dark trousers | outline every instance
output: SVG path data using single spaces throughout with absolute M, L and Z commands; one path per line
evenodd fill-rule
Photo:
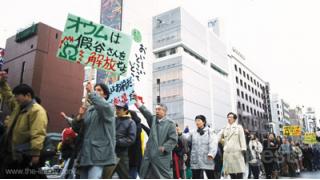
M 117 157 L 120 159 L 116 167 L 115 172 L 117 172 L 118 175 L 120 179 L 129 179 L 129 158 L 127 154 L 128 153 L 122 153 L 117 155 Z
M 1 178 L 10 179 L 46 179 L 46 175 L 44 173 L 41 169 L 42 164 L 41 161 L 38 165 L 34 166 L 30 166 L 29 164 L 31 160 L 31 157 L 24 156 L 21 162 L 17 162 L 13 161 L 11 162 L 7 162 L 3 167 L 2 171 L 0 175 Z
M 243 173 L 236 173 L 234 174 L 230 174 L 231 179 L 243 179 Z
M 260 169 L 259 165 L 255 164 L 249 164 L 249 174 L 248 178 L 250 178 L 251 174 L 252 173 L 254 177 L 254 179 L 259 179 Z
M 138 167 L 130 167 L 129 170 L 129 175 L 131 179 L 136 179 L 138 174 Z
M 204 179 L 203 176 L 203 172 L 204 170 L 206 174 L 208 179 L 214 179 L 214 171 L 212 170 L 208 170 L 196 169 L 192 169 L 192 179 Z
M 273 164 L 274 163 L 264 163 L 265 172 L 266 176 L 266 179 L 271 179 L 272 178 Z

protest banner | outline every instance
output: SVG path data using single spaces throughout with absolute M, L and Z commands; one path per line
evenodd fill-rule
M 123 33 L 122 32 L 100 24 L 97 24 L 74 15 L 69 14 L 61 40 L 59 44 L 59 48 L 57 53 L 57 57 L 76 63 L 80 63 L 84 65 L 89 65 L 94 68 L 103 70 L 112 74 L 120 75 L 125 76 L 128 68 L 128 61 L 130 54 L 132 39 L 130 36 Z
M 317 142 L 316 138 L 316 134 L 314 133 L 306 133 L 305 132 L 304 137 L 303 143 L 308 144 L 316 144 Z
M 300 126 L 284 126 L 283 129 L 283 134 L 286 136 L 301 136 L 301 130 Z
M 135 102 L 134 97 L 133 99 L 134 89 L 134 82 L 132 77 L 129 77 L 118 81 L 114 83 L 109 86 L 110 94 L 110 96 L 108 102 L 110 103 L 121 102 L 128 103 L 128 105 L 134 104 Z

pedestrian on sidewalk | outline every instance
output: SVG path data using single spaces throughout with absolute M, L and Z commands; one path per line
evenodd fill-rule
M 214 179 L 214 167 L 215 169 L 214 159 L 217 152 L 218 144 L 217 136 L 211 128 L 207 126 L 207 121 L 205 116 L 203 115 L 199 115 L 195 117 L 195 121 L 197 129 L 196 131 L 192 131 L 188 136 L 186 136 L 188 141 L 192 144 L 191 147 L 191 158 L 190 156 L 191 161 L 190 161 L 192 173 L 192 179 L 202 179 L 203 177 L 203 172 L 205 172 L 209 180 L 210 179 Z
M 263 150 L 263 146 L 262 145 L 259 141 L 255 134 L 251 134 L 251 139 L 249 143 L 249 147 L 250 157 L 248 161 L 249 165 L 249 174 L 253 173 L 254 179 L 259 179 L 260 170 L 261 158 L 261 154 Z
M 237 123 L 237 115 L 231 112 L 227 115 L 228 120 L 228 124 L 227 125 L 223 131 L 224 143 L 224 150 L 223 163 L 224 175 L 230 175 L 232 179 L 241 179 L 243 178 L 243 174 L 245 171 L 245 163 L 244 158 L 246 151 L 247 150 L 245 137 L 243 127 Z
M 172 179 L 173 177 L 172 169 L 171 165 L 172 155 L 172 151 L 176 145 L 178 141 L 178 137 L 176 131 L 175 123 L 167 117 L 167 106 L 163 104 L 158 104 L 155 109 L 156 115 L 153 115 L 142 103 L 138 96 L 134 95 L 136 101 L 136 105 L 139 110 L 145 118 L 150 128 L 150 133 L 148 141 L 146 147 L 140 171 L 141 178 L 144 179 L 152 178 L 153 179 Z

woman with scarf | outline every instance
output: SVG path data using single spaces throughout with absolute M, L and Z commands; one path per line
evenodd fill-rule
M 192 179 L 203 179 L 203 172 L 204 170 L 208 179 L 213 179 L 214 177 L 214 158 L 217 152 L 217 146 L 218 144 L 216 135 L 211 128 L 210 129 L 207 125 L 206 117 L 202 115 L 199 115 L 195 117 L 195 122 L 197 127 L 197 131 L 190 132 L 186 139 L 191 142 L 192 146 L 191 147 L 191 161 L 190 161 L 192 172 Z

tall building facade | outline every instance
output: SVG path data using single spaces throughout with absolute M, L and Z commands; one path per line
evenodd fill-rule
M 194 120 L 195 116 L 201 114 L 206 116 L 208 120 L 208 124 L 215 129 L 222 129 L 227 123 L 226 114 L 232 110 L 231 95 L 231 89 L 229 81 L 229 61 L 226 47 L 213 32 L 196 20 L 182 8 L 176 8 L 153 17 L 153 52 L 156 58 L 153 64 L 153 103 L 154 107 L 159 101 L 168 105 L 169 112 L 168 116 L 179 124 L 180 127 L 188 126 L 194 129 L 195 125 Z
M 310 107 L 308 107 L 307 109 L 306 107 L 305 116 L 305 124 L 306 132 L 316 132 L 317 130 L 317 126 L 319 122 L 316 121 L 318 121 L 317 118 L 316 113 L 314 108 Z
M 2 68 L 8 72 L 8 82 L 12 88 L 22 83 L 30 85 L 34 89 L 36 96 L 40 97 L 42 101 L 42 104 L 48 113 L 49 117 L 48 132 L 61 132 L 63 128 L 68 127 L 67 123 L 60 117 L 60 112 L 63 111 L 70 115 L 77 113 L 81 104 L 81 99 L 83 92 L 82 84 L 84 75 L 83 65 L 75 64 L 57 58 L 56 55 L 62 32 L 56 29 L 42 23 L 37 23 L 26 29 L 7 39 L 6 45 L 5 62 Z
M 290 108 L 289 104 L 284 100 L 277 94 L 272 94 L 272 119 L 276 122 L 274 128 L 276 134 L 282 136 L 283 134 L 283 126 L 286 126 L 291 125 L 289 108 Z
M 270 100 L 270 85 L 262 79 L 248 67 L 245 63 L 245 57 L 240 51 L 233 47 L 229 51 L 228 55 L 231 61 L 230 71 L 232 74 L 232 78 L 231 80 L 233 84 L 232 87 L 233 91 L 234 103 L 236 107 L 236 111 L 238 115 L 239 120 L 238 121 L 245 128 L 252 132 L 256 132 L 260 136 L 272 130 L 272 124 Z

